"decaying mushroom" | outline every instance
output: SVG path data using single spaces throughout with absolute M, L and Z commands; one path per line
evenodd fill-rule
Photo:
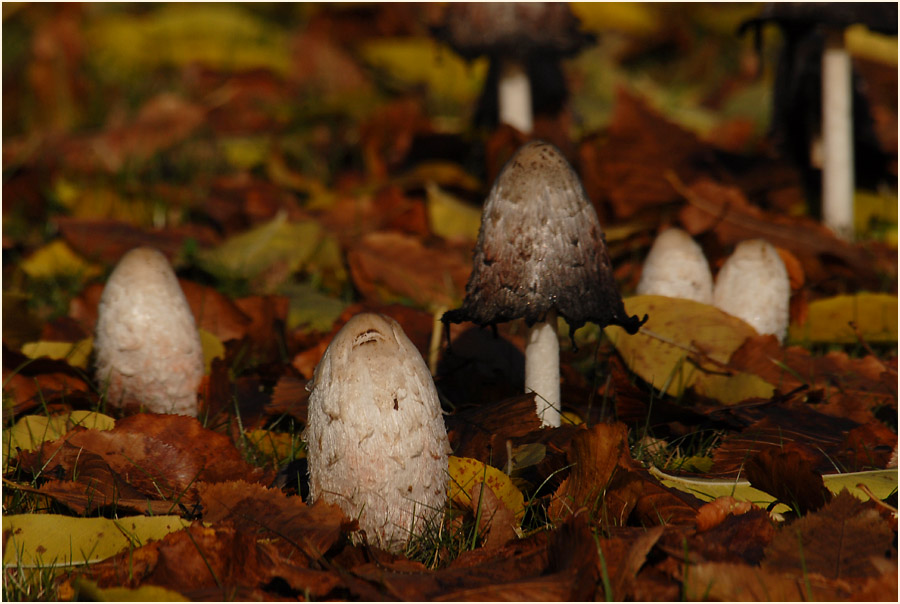
M 612 273 L 604 238 L 597 215 L 573 169 L 557 148 L 543 141 L 532 141 L 520 148 L 504 167 L 493 186 L 484 207 L 479 235 L 473 257 L 473 268 L 462 307 L 445 313 L 441 319 L 445 324 L 471 321 L 483 327 L 523 317 L 528 328 L 526 352 L 525 390 L 537 394 L 537 412 L 544 425 L 558 426 L 560 421 L 559 344 L 557 334 L 557 313 L 565 318 L 572 334 L 588 321 L 604 326 L 616 323 L 633 335 L 647 318 L 628 317 Z
M 183 292 L 166 257 L 154 248 L 140 247 L 126 253 L 113 271 L 103 291 L 99 305 L 94 347 L 96 355 L 96 377 L 102 388 L 106 388 L 106 400 L 113 406 L 128 409 L 143 408 L 150 412 L 180 414 L 196 417 L 198 413 L 197 389 L 204 372 L 203 352 L 195 321 Z
M 561 58 L 573 55 L 591 40 L 591 36 L 580 31 L 579 22 L 566 3 L 518 2 L 506 3 L 479 2 L 470 3 L 448 3 L 442 23 L 434 28 L 436 35 L 445 41 L 462 56 L 469 59 L 485 54 L 491 60 L 487 82 L 497 81 L 496 88 L 487 85 L 482 100 L 482 107 L 496 105 L 497 117 L 492 120 L 484 116 L 479 122 L 493 121 L 510 125 L 525 133 L 532 132 L 534 107 L 533 100 L 538 93 L 547 98 L 547 105 L 558 110 L 566 96 L 565 82 L 560 63 Z M 539 82 L 534 82 L 535 75 L 539 75 Z
M 760 334 L 774 334 L 781 342 L 785 336 L 789 322 L 790 282 L 786 267 L 775 247 L 767 241 L 760 239 L 742 241 L 719 270 L 714 288 L 714 304 L 722 310 L 747 322 Z
M 391 551 L 401 550 L 411 535 L 419 534 L 441 514 L 446 498 L 449 443 L 437 393 L 430 373 L 422 357 L 395 320 L 380 314 L 364 313 L 355 316 L 336 334 L 317 367 L 310 388 L 308 424 L 304 435 L 307 443 L 311 502 L 321 499 L 341 507 L 348 516 L 358 520 L 370 543 Z
M 670 228 L 658 235 L 644 263 L 641 279 L 637 288 L 637 294 L 649 294 L 688 299 L 707 304 L 712 304 L 713 296 L 713 281 L 707 260 L 700 246 L 683 230 L 676 228 Z

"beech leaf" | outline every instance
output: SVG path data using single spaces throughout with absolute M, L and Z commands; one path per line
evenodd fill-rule
M 495 495 L 515 514 L 517 521 L 521 522 L 524 515 L 524 496 L 513 484 L 508 476 L 499 470 L 474 459 L 449 456 L 450 489 L 449 494 L 451 500 L 464 507 L 474 510 L 478 504 L 479 487 L 482 483 L 487 484 Z
M 792 323 L 789 329 L 789 340 L 800 342 L 855 343 L 859 340 L 850 324 L 851 321 L 857 326 L 863 339 L 869 342 L 896 342 L 898 338 L 898 299 L 895 295 L 871 293 L 862 293 L 853 295 L 842 295 L 809 303 L 806 321 L 801 324 Z

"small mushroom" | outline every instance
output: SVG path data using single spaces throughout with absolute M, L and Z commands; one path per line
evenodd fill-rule
M 747 322 L 760 334 L 774 334 L 780 342 L 785 337 L 789 321 L 790 280 L 784 263 L 773 244 L 761 239 L 741 241 L 719 271 L 714 288 L 714 304 L 722 310 Z
M 467 59 L 486 54 L 491 60 L 488 82 L 497 81 L 496 90 L 486 90 L 483 100 L 496 98 L 497 122 L 511 125 L 524 133 L 531 133 L 533 125 L 533 93 L 558 98 L 548 98 L 548 104 L 561 105 L 565 97 L 564 75 L 559 64 L 561 58 L 575 55 L 592 37 L 579 31 L 579 22 L 565 3 L 478 3 L 451 3 L 447 6 L 442 24 L 434 28 L 437 36 L 447 42 L 454 50 Z M 532 82 L 535 73 L 541 73 L 541 82 Z M 557 93 L 548 95 L 547 91 L 552 88 Z
M 713 298 L 713 281 L 707 260 L 700 246 L 683 230 L 676 228 L 670 228 L 658 235 L 644 263 L 641 279 L 637 288 L 637 294 L 649 294 L 688 299 L 711 305 Z
M 311 391 L 306 432 L 311 503 L 320 499 L 337 505 L 365 531 L 369 542 L 390 551 L 399 551 L 412 535 L 418 535 L 441 514 L 446 498 L 449 443 L 437 393 L 430 373 L 421 355 L 395 320 L 380 314 L 362 313 L 353 317 L 336 334 L 318 365 L 308 387 Z
M 543 141 L 532 141 L 521 147 L 503 168 L 491 190 L 484 207 L 479 235 L 473 256 L 473 268 L 462 307 L 445 313 L 441 319 L 445 324 L 470 321 L 482 326 L 523 318 L 528 328 L 526 351 L 525 390 L 537 394 L 537 413 L 544 425 L 560 426 L 559 348 L 556 313 L 566 318 L 571 335 L 588 321 L 604 326 L 615 323 L 634 335 L 645 320 L 628 316 L 613 277 L 604 237 L 596 212 L 574 170 L 556 147 Z
M 176 277 L 166 257 L 154 248 L 140 247 L 132 250 L 123 256 L 109 278 L 99 304 L 94 347 L 96 354 L 96 379 L 106 390 L 107 401 L 113 406 L 128 409 L 143 407 L 150 412 L 180 414 L 196 417 L 198 413 L 197 389 L 204 372 L 203 350 L 193 315 Z

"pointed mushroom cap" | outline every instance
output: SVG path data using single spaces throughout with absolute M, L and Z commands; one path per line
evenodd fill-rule
M 473 269 L 466 287 L 466 296 L 461 308 L 445 313 L 441 320 L 446 323 L 473 322 L 483 326 L 523 318 L 529 326 L 543 319 L 552 307 L 565 318 L 573 332 L 590 320 L 602 327 L 614 323 L 634 334 L 644 321 L 627 315 L 611 269 L 604 238 L 597 215 L 573 169 L 557 148 L 543 141 L 532 141 L 520 148 L 504 167 L 493 186 L 483 210 L 481 226 L 473 258 Z
M 142 247 L 131 250 L 123 256 L 111 274 L 103 291 L 99 305 L 94 347 L 96 354 L 96 376 L 101 388 L 108 386 L 106 393 L 108 402 L 113 406 L 130 408 L 141 406 L 152 412 L 196 416 L 198 412 L 197 389 L 204 372 L 203 352 L 195 321 L 183 292 L 166 257 L 155 249 Z
M 781 342 L 787 331 L 789 320 L 790 282 L 786 267 L 775 247 L 764 239 L 755 239 L 741 242 L 719 270 L 714 288 L 714 304 L 722 310 L 747 322 L 760 334 L 774 334 Z
M 448 454 L 450 448 L 435 386 L 423 358 L 395 320 L 380 314 L 364 313 L 355 316 L 336 334 L 316 369 L 310 388 L 308 424 L 305 434 L 307 440 L 311 503 L 321 499 L 340 506 L 348 517 L 358 519 L 370 542 L 389 550 L 401 548 L 412 532 L 423 531 L 427 522 L 441 513 L 446 500 Z
M 644 263 L 641 279 L 637 288 L 637 294 L 649 294 L 688 299 L 707 304 L 712 304 L 713 296 L 713 281 L 707 260 L 700 247 L 689 234 L 679 228 L 670 228 L 658 235 Z

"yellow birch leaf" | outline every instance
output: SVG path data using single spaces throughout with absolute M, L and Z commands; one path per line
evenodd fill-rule
M 524 496 L 513 484 L 507 475 L 494 467 L 486 465 L 475 459 L 450 456 L 449 461 L 450 487 L 450 497 L 452 501 L 466 508 L 472 508 L 477 505 L 477 492 L 473 494 L 474 487 L 484 482 L 493 492 L 516 516 L 517 521 L 521 522 L 524 515 Z
M 722 367 L 747 338 L 757 334 L 755 330 L 745 322 L 722 311 L 716 307 L 685 299 L 646 295 L 631 297 L 624 301 L 629 315 L 649 315 L 649 319 L 638 334 L 629 335 L 619 326 L 607 326 L 605 331 L 630 370 L 655 387 L 677 397 L 688 388 L 726 404 L 732 404 L 751 398 L 771 398 L 775 387 L 757 376 L 737 372 L 732 375 L 722 375 Z
M 201 328 L 198 328 L 204 359 L 204 370 L 207 375 L 210 373 L 212 360 L 215 358 L 220 358 L 224 359 L 225 355 L 225 348 L 220 339 L 213 334 Z
M 854 322 L 860 331 L 863 339 L 869 342 L 896 342 L 898 338 L 898 299 L 895 295 L 870 293 L 861 293 L 852 295 L 842 295 L 809 303 L 806 321 L 802 324 L 792 323 L 789 330 L 789 340 L 800 342 L 855 343 L 858 338 L 848 323 Z
M 269 430 L 259 429 L 245 431 L 245 435 L 248 440 L 258 451 L 267 456 L 280 460 L 304 458 L 305 454 L 299 444 L 299 439 L 288 433 L 273 432 Z
M 45 341 L 30 342 L 23 345 L 21 349 L 22 354 L 32 359 L 45 357 L 56 360 L 65 360 L 70 366 L 86 370 L 93 343 L 93 337 L 89 337 L 74 343 Z
M 50 278 L 62 275 L 73 275 L 88 279 L 101 274 L 102 270 L 100 266 L 88 262 L 75 253 L 62 239 L 58 239 L 38 249 L 21 263 L 21 269 L 31 278 Z
M 50 514 L 22 514 L 18 515 L 4 515 L 2 519 L 3 534 L 10 536 L 4 548 L 4 567 L 31 568 L 61 567 L 101 561 L 133 547 L 139 547 L 152 539 L 159 539 L 191 524 L 177 516 L 138 516 L 115 519 L 101 518 L 82 518 Z

